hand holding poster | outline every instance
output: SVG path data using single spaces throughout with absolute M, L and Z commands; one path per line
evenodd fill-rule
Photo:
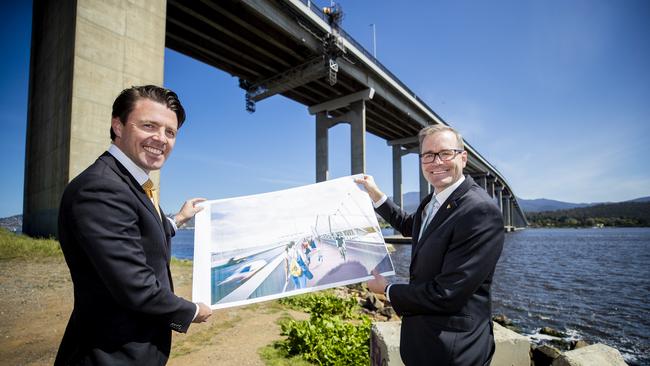
M 375 270 L 384 275 L 393 275 L 394 271 L 370 199 L 365 191 L 353 181 L 357 175 L 285 190 L 249 196 L 202 202 L 204 209 L 195 216 L 194 270 L 193 275 L 193 301 L 210 304 L 213 309 L 235 306 L 365 281 L 372 278 L 371 271 Z

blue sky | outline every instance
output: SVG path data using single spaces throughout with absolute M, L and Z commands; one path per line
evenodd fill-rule
M 340 0 L 345 14 L 342 27 L 372 52 L 372 23 L 376 24 L 377 58 L 452 126 L 457 127 L 469 142 L 505 175 L 517 195 L 524 198 L 547 198 L 573 202 L 621 201 L 650 195 L 650 165 L 646 160 L 650 153 L 650 2 L 644 0 L 524 1 L 423 1 L 397 2 L 361 0 Z M 186 197 L 203 196 L 212 199 L 267 192 L 315 182 L 314 118 L 307 113 L 306 107 L 279 96 L 260 102 L 254 115 L 244 110 L 244 93 L 235 77 L 167 49 L 165 63 L 165 85 L 177 91 L 188 111 L 188 120 L 182 128 L 174 151 L 162 173 L 162 204 L 169 212 L 177 209 Z M 0 189 L 0 218 L 22 212 L 22 204 L 31 22 L 31 5 L 1 3 L 3 18 L 0 24 L 3 55 L 0 70 L 0 127 L 0 154 L 6 159 Z M 367 169 L 386 192 L 392 192 L 391 151 L 384 141 L 369 134 L 367 140 Z M 330 131 L 330 171 L 333 178 L 350 173 L 349 126 L 341 124 Z M 417 158 L 409 154 L 403 162 L 405 192 L 418 190 Z M 330 1 L 314 1 L 324 6 Z

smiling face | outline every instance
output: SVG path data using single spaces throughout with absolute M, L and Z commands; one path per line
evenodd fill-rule
M 178 126 L 177 115 L 165 105 L 148 99 L 139 99 L 123 124 L 117 116 L 112 119 L 112 127 L 116 137 L 113 143 L 131 159 L 134 163 L 147 172 L 160 169 L 171 152 L 175 142 Z
M 425 179 L 434 187 L 436 193 L 440 192 L 460 179 L 463 173 L 463 169 L 466 165 L 467 159 L 467 151 L 460 152 L 452 159 L 448 161 L 442 161 L 437 156 L 432 163 L 422 164 L 422 168 Z M 432 153 L 437 153 L 443 150 L 454 149 L 464 149 L 459 144 L 455 134 L 450 131 L 442 131 L 426 136 L 421 145 L 421 154 Z

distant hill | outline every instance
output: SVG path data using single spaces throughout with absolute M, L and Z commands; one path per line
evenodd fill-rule
M 598 203 L 572 203 L 542 198 L 538 199 L 530 199 L 530 200 L 517 197 L 517 199 L 523 211 L 527 213 L 534 212 L 550 211 L 561 210 L 592 206 Z
M 648 197 L 643 197 L 627 201 L 624 202 L 650 202 L 650 196 L 646 196 Z
M 561 210 L 527 213 L 526 215 L 531 226 L 546 227 L 581 227 L 604 226 L 626 226 L 630 227 L 641 226 L 647 227 L 650 226 L 650 201 L 645 201 L 639 202 L 634 200 L 625 202 L 613 203 L 597 204 L 586 207 L 575 208 L 566 210 Z
M 12 216 L 3 218 L 0 218 L 0 227 L 8 230 L 12 232 L 22 232 L 22 215 L 16 215 Z

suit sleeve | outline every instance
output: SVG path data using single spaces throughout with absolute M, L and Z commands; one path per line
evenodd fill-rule
M 75 223 L 77 240 L 86 254 L 113 298 L 119 305 L 134 311 L 159 317 L 177 331 L 185 332 L 193 319 L 196 309 L 196 305 L 175 295 L 169 288 L 160 284 L 152 267 L 148 265 L 144 250 L 141 244 L 142 235 L 139 225 L 139 213 L 143 208 L 138 206 L 139 202 L 133 199 L 133 193 L 122 183 L 104 179 L 90 181 L 77 191 L 70 207 L 72 219 Z
M 445 255 L 441 273 L 430 281 L 424 283 L 403 285 L 397 284 L 391 286 L 390 294 L 392 305 L 398 313 L 413 315 L 456 313 L 460 310 L 494 270 L 502 249 L 504 240 L 503 222 L 500 212 L 489 202 L 482 201 L 476 204 L 474 208 L 460 217 L 452 236 L 452 240 Z
M 394 228 L 398 230 L 403 236 L 408 237 L 412 235 L 414 220 L 414 215 L 408 214 L 404 211 L 391 200 L 387 199 L 382 205 L 376 208 L 376 212 Z

